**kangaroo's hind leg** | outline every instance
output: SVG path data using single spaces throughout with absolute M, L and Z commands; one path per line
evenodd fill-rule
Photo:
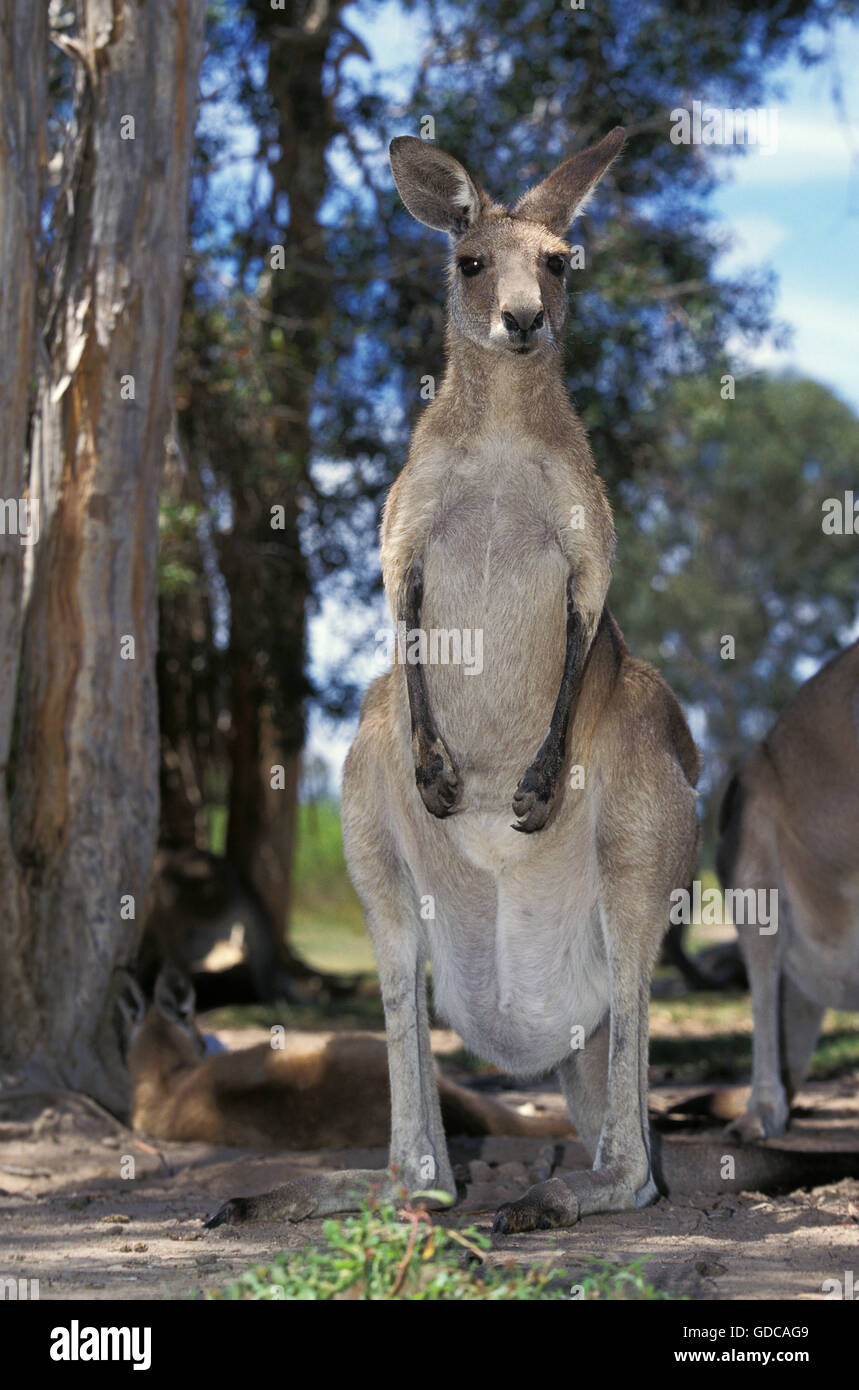
M 382 1201 L 398 1200 L 403 1188 L 443 1190 L 453 1197 L 456 1190 L 446 1146 L 431 1046 L 426 993 L 426 960 L 419 909 L 412 881 L 384 817 L 376 817 L 377 808 L 390 806 L 394 796 L 368 730 L 361 730 L 347 762 L 343 791 L 344 833 L 352 878 L 364 904 L 367 927 L 377 959 L 386 1024 L 392 1114 L 389 1170 L 355 1170 L 302 1176 L 262 1196 L 232 1199 L 212 1220 L 209 1225 L 258 1219 L 300 1219 L 356 1209 L 373 1193 Z
M 790 1103 L 803 1081 L 818 1038 L 825 1009 L 808 999 L 783 971 L 781 945 L 770 936 L 755 940 L 756 927 L 745 927 L 744 952 L 751 985 L 754 1020 L 752 1088 L 746 1112 L 726 1127 L 726 1134 L 745 1142 L 780 1136 L 788 1128 Z
M 781 1018 L 784 1055 L 784 1079 L 788 1102 L 792 1100 L 804 1080 L 818 1039 L 825 1009 L 811 1001 L 785 972 L 782 977 Z
M 388 896 L 385 908 L 368 913 L 368 928 L 376 951 L 385 1010 L 392 1111 L 389 1170 L 356 1169 L 298 1177 L 266 1194 L 231 1199 L 207 1224 L 211 1226 L 257 1220 L 298 1220 L 357 1209 L 371 1195 L 382 1201 L 398 1201 L 403 1191 L 430 1188 L 455 1196 L 455 1185 L 447 1153 L 431 1046 L 426 994 L 425 957 L 419 947 L 418 932 L 402 894 L 398 915 L 395 896 Z
M 494 1231 L 500 1233 L 571 1225 L 588 1213 L 638 1208 L 656 1199 L 658 1192 L 651 1173 L 646 1102 L 646 1080 L 642 1094 L 648 1046 L 648 989 L 642 988 L 641 973 L 646 970 L 648 987 L 652 962 L 645 966 L 630 950 L 623 959 L 613 954 L 611 1015 L 588 1037 L 582 1050 L 566 1059 L 559 1068 L 559 1076 L 575 1127 L 595 1159 L 591 1170 L 558 1175 L 531 1188 L 522 1199 L 499 1208 Z
M 596 841 L 600 880 L 600 921 L 610 980 L 608 1016 L 586 1040 L 584 1048 L 561 1064 L 560 1073 L 574 1124 L 594 1157 L 592 1170 L 559 1175 L 530 1189 L 522 1199 L 499 1209 L 495 1230 L 502 1232 L 571 1225 L 588 1213 L 639 1208 L 658 1198 L 658 1191 L 651 1171 L 647 1095 L 649 989 L 653 968 L 668 918 L 671 890 L 688 881 L 697 841 L 694 794 L 679 765 L 667 754 L 655 767 L 652 783 L 636 777 L 642 768 L 632 757 L 621 763 L 613 786 L 609 783 Z

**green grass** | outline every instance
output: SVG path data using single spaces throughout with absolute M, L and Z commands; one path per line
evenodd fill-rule
M 322 1244 L 308 1245 L 298 1254 L 283 1253 L 268 1265 L 252 1267 L 224 1289 L 207 1289 L 202 1296 L 205 1300 L 254 1301 L 565 1301 L 571 1299 L 617 1301 L 668 1299 L 672 1296 L 658 1291 L 646 1282 L 639 1262 L 623 1269 L 594 1259 L 576 1279 L 550 1261 L 525 1267 L 510 1262 L 486 1264 L 492 1241 L 473 1226 L 458 1229 L 437 1224 L 420 1200 L 434 1194 L 426 1193 L 404 1201 L 402 1209 L 367 1202 L 357 1215 L 324 1222 Z
M 298 953 L 314 967 L 325 971 L 348 974 L 375 972 L 375 959 L 363 925 L 363 913 L 346 868 L 339 814 L 336 804 L 324 801 L 299 805 L 293 875 L 293 902 L 291 941 Z
M 651 1066 L 662 1079 L 694 1084 L 719 1080 L 747 1082 L 751 1073 L 752 1053 L 752 1016 L 749 996 L 744 993 L 717 993 L 653 1000 L 651 1004 L 651 1031 L 650 1054 Z M 854 1014 L 832 1010 L 825 1015 L 823 1030 L 808 1073 L 811 1079 L 830 1079 L 849 1074 L 859 1068 L 859 1035 Z

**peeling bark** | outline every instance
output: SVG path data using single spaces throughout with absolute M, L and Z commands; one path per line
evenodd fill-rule
M 26 444 L 34 357 L 39 227 L 46 93 L 46 10 L 28 0 L 12 0 L 0 29 L 0 345 L 0 420 L 0 504 L 18 505 L 27 498 Z M 9 513 L 4 508 L 0 547 L 0 894 L 0 1020 L 9 1016 L 8 1004 L 25 1011 L 31 1003 L 31 991 L 24 970 L 25 917 L 20 873 L 12 847 L 7 788 L 19 667 L 25 549 Z
M 112 972 L 133 957 L 155 846 L 158 816 L 158 743 L 155 667 L 157 632 L 156 572 L 159 495 L 183 271 L 190 162 L 204 24 L 205 0 L 77 0 L 75 116 L 69 139 L 64 195 L 58 199 L 49 263 L 50 288 L 30 459 L 30 492 L 40 503 L 41 537 L 27 557 L 11 839 L 22 885 L 25 925 L 16 952 L 31 996 L 26 1010 L 0 980 L 0 1060 L 33 1068 L 118 1110 L 124 1104 L 125 1076 L 110 1016 Z M 128 894 L 136 903 L 136 920 L 122 916 L 121 903 Z

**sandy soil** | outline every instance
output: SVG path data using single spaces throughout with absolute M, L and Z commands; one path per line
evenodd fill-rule
M 62 1095 L 24 1100 L 0 1099 L 0 1278 L 38 1279 L 41 1299 L 130 1299 L 185 1298 L 204 1288 L 223 1285 L 249 1265 L 319 1238 L 322 1223 L 203 1230 L 201 1220 L 229 1196 L 265 1190 L 294 1172 L 346 1166 L 383 1166 L 386 1156 L 382 1150 L 262 1156 L 201 1145 L 146 1142 L 78 1096 Z M 790 1144 L 807 1152 L 835 1153 L 845 1178 L 779 1196 L 719 1189 L 667 1199 L 642 1212 L 589 1217 L 572 1230 L 534 1233 L 498 1240 L 490 1260 L 528 1263 L 554 1256 L 575 1282 L 586 1270 L 588 1257 L 621 1264 L 646 1257 L 646 1276 L 656 1287 L 696 1299 L 818 1299 L 823 1281 L 859 1267 L 859 1084 L 854 1080 L 817 1084 L 799 1097 L 801 1112 Z M 452 1218 L 488 1231 L 496 1208 L 554 1169 L 582 1165 L 584 1156 L 578 1142 L 491 1138 L 453 1141 L 452 1155 L 464 1195 Z M 720 1134 L 711 1119 L 681 1122 L 675 1144 L 712 1143 Z M 552 1089 L 502 1090 L 493 1078 L 485 1083 L 512 1103 L 560 1105 Z M 655 1091 L 651 1102 L 659 1112 L 694 1094 L 694 1088 Z

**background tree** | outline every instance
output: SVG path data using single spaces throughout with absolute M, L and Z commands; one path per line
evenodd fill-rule
M 37 252 L 45 132 L 47 34 L 45 8 L 14 0 L 0 29 L 0 332 L 5 349 L 0 354 L 0 410 L 4 424 L 0 444 L 0 497 L 4 508 L 0 533 L 0 623 L 4 637 L 0 649 L 0 889 L 4 896 L 4 909 L 0 919 L 0 949 L 3 953 L 6 1000 L 29 997 L 24 954 L 26 926 L 24 899 L 12 837 L 7 790 L 15 713 L 23 606 L 24 536 L 37 519 L 29 509 L 26 480 L 26 448 L 34 357 L 37 284 Z
M 121 1061 L 106 1007 L 113 970 L 134 956 L 137 928 L 127 903 L 143 910 L 157 830 L 156 563 L 161 467 L 170 415 L 173 361 L 185 244 L 188 177 L 204 25 L 204 0 L 135 4 L 80 0 L 54 36 L 73 68 L 69 120 L 56 163 L 62 167 L 47 237 L 46 270 L 37 328 L 36 391 L 27 491 L 39 507 L 40 539 L 27 550 L 26 598 L 16 704 L 17 736 L 11 767 L 10 843 L 3 859 L 2 972 L 0 976 L 0 1058 L 6 1066 L 45 1076 L 119 1107 L 124 1099 Z M 34 21 L 29 37 L 36 47 L 21 68 L 31 81 L 32 124 L 44 99 L 44 33 Z M 37 137 L 19 155 L 29 220 L 19 222 L 21 240 L 33 235 L 32 210 L 40 201 L 31 152 L 43 153 Z M 4 635 L 15 632 L 14 615 L 3 613 Z M 7 264 L 4 285 L 14 284 L 18 271 Z M 26 267 L 30 252 L 19 244 L 20 264 Z
M 331 275 L 321 211 L 328 187 L 327 155 L 339 123 L 330 86 L 345 55 L 362 47 L 341 20 L 342 3 L 287 3 L 274 10 L 265 0 L 222 6 L 204 80 L 239 109 L 255 136 L 258 186 L 230 210 L 214 208 L 208 175 L 228 153 L 222 133 L 204 128 L 198 148 L 197 258 L 187 303 L 180 370 L 180 424 L 188 474 L 173 501 L 209 507 L 206 552 L 213 584 L 220 584 L 225 638 L 221 652 L 211 625 L 208 657 L 198 650 L 197 667 L 213 672 L 216 699 L 190 705 L 182 684 L 162 697 L 166 757 L 173 765 L 179 815 L 171 813 L 172 795 L 164 803 L 162 836 L 174 838 L 183 800 L 198 800 L 199 765 L 188 779 L 177 774 L 189 710 L 196 718 L 192 742 L 222 751 L 222 762 L 203 776 L 209 797 L 221 797 L 227 810 L 223 846 L 230 861 L 266 905 L 277 942 L 293 969 L 299 968 L 285 946 L 296 801 L 308 684 L 306 665 L 307 568 L 299 537 L 300 511 L 309 489 L 315 383 L 329 328 Z M 162 595 L 163 660 L 178 670 L 189 626 L 177 616 L 188 594 L 167 582 Z M 196 818 L 193 834 L 211 839 L 211 827 Z M 187 532 L 172 539 L 188 548 Z
M 727 773 L 766 732 L 811 669 L 803 662 L 827 660 L 847 641 L 859 608 L 854 535 L 824 532 L 824 502 L 853 488 L 859 445 L 859 420 L 844 403 L 819 383 L 791 376 L 738 378 L 735 398 L 723 397 L 712 375 L 678 382 L 659 406 L 666 430 L 666 447 L 646 475 L 620 485 L 623 502 L 618 529 L 618 563 L 610 601 L 637 653 L 657 664 L 693 716 L 696 735 L 708 748 L 701 785 L 709 808 L 706 823 L 709 852 L 720 789 Z

